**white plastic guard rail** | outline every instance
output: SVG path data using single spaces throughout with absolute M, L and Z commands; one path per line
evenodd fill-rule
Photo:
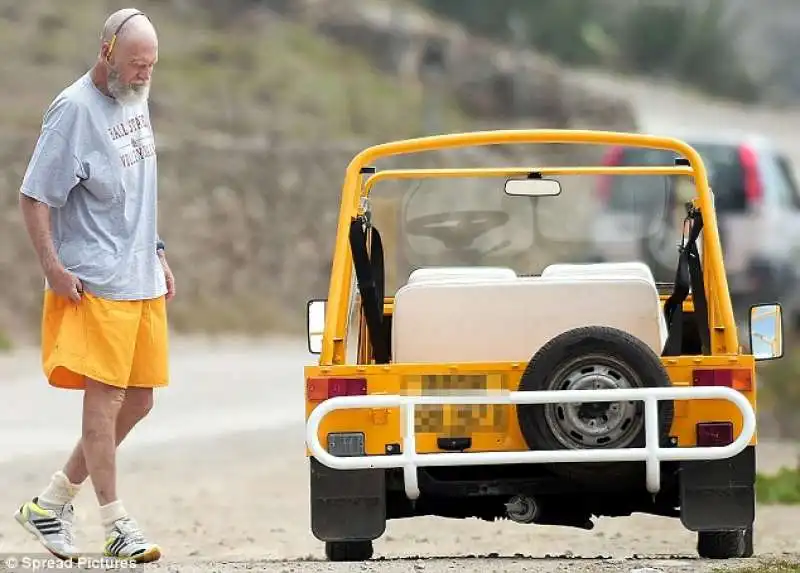
M 520 391 L 481 395 L 456 395 L 434 396 L 408 395 L 371 395 L 336 397 L 321 402 L 310 414 L 306 427 L 306 442 L 314 457 L 321 463 L 331 468 L 340 470 L 403 467 L 405 490 L 409 499 L 417 499 L 420 494 L 418 483 L 417 466 L 452 466 L 539 463 L 646 461 L 646 489 L 654 495 L 660 488 L 660 461 L 716 460 L 730 458 L 739 453 L 748 445 L 754 434 L 756 426 L 756 417 L 752 406 L 742 394 L 728 387 L 688 387 L 541 391 Z M 646 445 L 642 448 L 590 449 L 519 451 L 417 453 L 415 435 L 415 406 L 420 405 L 461 405 L 480 404 L 503 405 L 631 401 L 644 401 L 645 407 Z M 691 399 L 723 399 L 734 403 L 743 415 L 743 425 L 740 434 L 730 445 L 710 447 L 660 447 L 658 441 L 658 400 L 687 400 Z M 403 418 L 402 453 L 394 455 L 377 455 L 342 457 L 332 455 L 320 443 L 318 435 L 321 421 L 329 413 L 336 410 L 367 408 L 391 408 L 400 407 Z

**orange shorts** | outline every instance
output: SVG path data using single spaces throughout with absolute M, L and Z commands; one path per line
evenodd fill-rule
M 85 389 L 85 377 L 120 388 L 135 387 L 154 388 L 168 386 L 168 333 L 165 297 L 140 301 L 118 301 L 102 299 L 84 291 L 81 301 L 76 303 L 47 289 L 45 293 L 42 324 L 42 363 L 45 375 L 52 386 L 69 389 Z

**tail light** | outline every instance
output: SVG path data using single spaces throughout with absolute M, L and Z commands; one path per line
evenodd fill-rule
M 744 190 L 746 201 L 748 206 L 755 206 L 759 204 L 763 197 L 763 190 L 760 181 L 756 152 L 746 144 L 739 147 L 739 159 L 741 163 L 744 175 Z
M 752 371 L 748 369 L 699 369 L 693 371 L 692 381 L 694 386 L 724 386 L 732 388 L 739 391 L 752 391 Z
M 708 423 L 698 423 L 696 426 L 696 441 L 698 446 L 702 447 L 723 446 L 731 444 L 734 440 L 733 435 L 733 424 L 730 422 L 712 422 Z
M 611 188 L 613 181 L 613 175 L 601 175 L 598 180 L 597 195 L 598 200 L 603 204 L 607 203 L 610 198 L 611 192 Z M 602 165 L 608 167 L 615 167 L 621 165 L 624 157 L 624 147 L 615 146 L 610 148 L 605 154 L 602 161 Z
M 306 388 L 306 395 L 308 400 L 324 400 L 340 396 L 367 395 L 367 380 L 363 378 L 331 377 L 317 377 L 307 379 Z

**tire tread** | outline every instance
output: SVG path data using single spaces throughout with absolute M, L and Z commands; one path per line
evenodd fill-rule
M 669 387 L 671 383 L 668 374 L 659 357 L 643 341 L 624 331 L 609 326 L 586 326 L 569 330 L 551 339 L 539 349 L 527 365 L 519 384 L 519 391 L 537 391 L 546 390 L 551 374 L 562 360 L 580 353 L 612 353 L 637 373 L 643 385 Z M 627 485 L 643 476 L 643 462 L 617 462 L 583 464 L 561 463 L 547 465 L 550 471 L 567 479 L 583 482 L 595 483 L 599 476 L 604 480 L 616 480 Z M 545 422 L 543 405 L 520 405 L 517 409 L 520 429 L 527 445 L 531 450 L 562 449 L 562 445 L 557 442 Z M 661 445 L 665 445 L 674 415 L 674 405 L 672 401 L 659 401 L 659 429 Z M 643 447 L 645 434 L 643 429 L 630 446 Z

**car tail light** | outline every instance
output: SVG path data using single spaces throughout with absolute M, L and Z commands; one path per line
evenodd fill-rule
M 748 369 L 699 369 L 693 371 L 692 381 L 694 386 L 726 386 L 741 391 L 752 391 L 752 372 Z
M 317 377 L 307 379 L 306 394 L 308 400 L 323 400 L 340 396 L 367 395 L 367 380 L 363 378 L 331 377 Z
M 600 175 L 596 192 L 598 200 L 604 204 L 610 200 L 611 192 L 611 188 L 613 181 L 613 175 Z M 624 156 L 624 148 L 619 146 L 613 146 L 605 154 L 602 161 L 602 165 L 606 167 L 616 167 L 621 166 Z
M 753 149 L 745 144 L 739 147 L 739 157 L 744 173 L 744 179 L 743 183 L 746 201 L 748 206 L 754 206 L 760 203 L 763 197 L 763 192 L 760 180 L 757 160 L 757 156 Z
M 712 422 L 708 423 L 698 423 L 696 426 L 696 437 L 697 445 L 701 447 L 722 446 L 728 445 L 734 441 L 733 432 L 733 424 L 730 422 Z

